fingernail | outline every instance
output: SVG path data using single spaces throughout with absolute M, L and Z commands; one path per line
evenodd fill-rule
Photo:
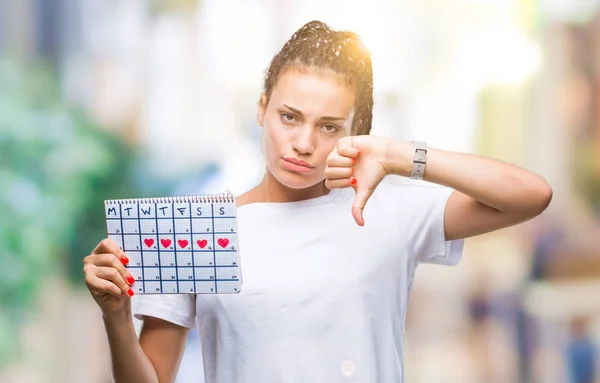
M 123 256 L 121 256 L 120 261 L 121 261 L 123 265 L 127 265 L 129 263 L 129 259 L 127 257 Z
M 354 177 L 352 177 L 351 182 L 352 185 L 355 185 L 357 183 L 357 179 Z
M 351 170 L 351 174 L 354 174 L 354 169 L 352 166 Z
M 357 157 L 360 156 L 361 152 L 359 151 L 358 150 Z
M 354 165 L 356 162 L 356 158 L 353 158 L 352 161 L 353 161 L 352 164 Z
M 131 298 L 134 294 L 134 291 L 131 289 L 129 289 L 127 293 Z
M 127 278 L 127 282 L 131 285 L 134 284 L 135 280 L 133 277 L 134 276 L 129 275 Z

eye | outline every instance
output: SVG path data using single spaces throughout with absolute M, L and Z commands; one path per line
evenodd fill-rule
M 336 133 L 338 132 L 340 128 L 338 126 L 330 124 L 320 127 L 322 128 L 320 129 L 327 133 Z
M 294 115 L 293 114 L 285 113 L 281 113 L 280 115 L 283 122 L 289 123 L 293 123 L 296 122 L 296 119 Z

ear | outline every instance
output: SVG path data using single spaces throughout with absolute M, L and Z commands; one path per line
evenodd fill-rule
M 258 124 L 262 127 L 263 126 L 264 118 L 266 112 L 267 104 L 267 97 L 265 93 L 262 93 L 258 104 L 257 113 L 257 120 Z

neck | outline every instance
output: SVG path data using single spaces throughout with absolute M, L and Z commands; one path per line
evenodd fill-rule
M 282 184 L 273 176 L 271 172 L 267 169 L 261 183 L 255 188 L 256 198 L 262 202 L 293 202 L 315 198 L 325 195 L 329 193 L 329 189 L 325 186 L 323 181 L 307 188 L 297 189 L 290 188 Z

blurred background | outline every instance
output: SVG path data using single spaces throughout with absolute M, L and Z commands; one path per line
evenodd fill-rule
M 212 192 L 229 189 L 238 195 L 259 181 L 263 168 L 255 113 L 263 76 L 271 58 L 292 33 L 310 19 L 320 19 L 339 29 L 350 29 L 360 34 L 372 53 L 375 76 L 374 134 L 405 140 L 422 139 L 436 147 L 491 156 L 523 166 L 544 175 L 554 189 L 553 203 L 541 217 L 520 226 L 467 240 L 463 261 L 456 267 L 426 266 L 419 268 L 412 297 L 405 340 L 407 382 L 550 382 L 581 383 L 600 382 L 600 31 L 600 0 L 252 0 L 0 0 L 0 383 L 74 382 L 109 383 L 107 345 L 99 312 L 84 285 L 81 261 L 105 234 L 103 199 Z M 190 336 L 177 383 L 202 382 L 201 347 L 195 330 Z

